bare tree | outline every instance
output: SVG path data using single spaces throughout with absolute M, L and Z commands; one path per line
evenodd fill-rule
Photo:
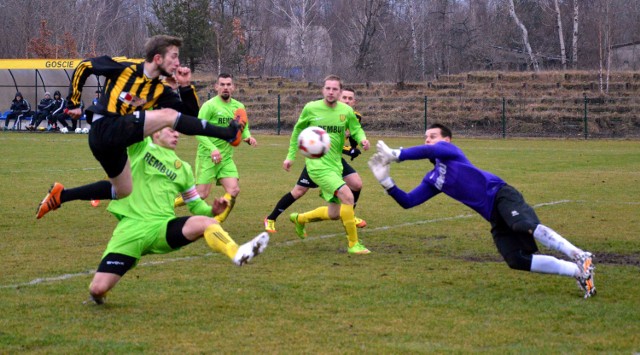
M 515 6 L 513 0 L 508 0 L 508 7 L 509 13 L 511 17 L 519 28 L 520 28 L 522 36 L 522 40 L 526 50 L 529 56 L 535 72 L 539 72 L 539 65 L 537 60 L 531 48 L 529 41 L 528 31 L 524 25 L 520 20 L 517 15 L 515 11 Z
M 579 17 L 579 0 L 573 0 L 573 20 L 572 43 L 572 66 L 574 70 L 577 69 L 578 61 L 578 51 Z
M 272 0 L 273 9 L 271 11 L 288 21 L 295 41 L 294 47 L 300 48 L 299 58 L 302 69 L 301 77 L 306 81 L 307 75 L 306 71 L 310 60 L 309 55 L 309 44 L 307 41 L 317 13 L 318 4 L 318 0 Z
M 556 16 L 557 22 L 557 28 L 560 48 L 561 56 L 561 62 L 563 70 L 566 70 L 566 52 L 564 39 L 564 35 L 562 23 L 562 18 L 558 0 L 553 0 L 554 8 Z

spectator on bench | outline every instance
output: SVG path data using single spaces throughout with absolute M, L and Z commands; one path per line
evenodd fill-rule
M 66 118 L 71 116 L 65 113 L 66 104 L 65 100 L 61 98 L 61 94 L 60 91 L 55 91 L 54 96 L 54 110 L 51 116 L 52 125 L 56 125 L 58 121 L 63 127 L 59 130 L 64 133 L 68 132 L 70 128 L 67 122 Z
M 4 126 L 4 131 L 9 129 L 8 125 L 9 125 L 10 120 L 14 119 L 17 122 L 18 117 L 28 115 L 31 111 L 31 107 L 27 100 L 24 98 L 20 92 L 17 92 L 12 102 L 10 109 L 12 112 L 7 115 Z
M 40 102 L 38 105 L 38 112 L 33 117 L 31 121 L 30 125 L 27 126 L 27 130 L 35 130 L 40 124 L 44 120 L 48 118 L 52 114 L 54 107 L 54 101 L 51 97 L 51 95 L 49 92 L 45 92 L 44 98 Z

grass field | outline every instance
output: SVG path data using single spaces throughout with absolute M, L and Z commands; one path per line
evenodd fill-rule
M 522 191 L 543 222 L 580 247 L 595 253 L 597 297 L 584 300 L 573 279 L 510 270 L 500 258 L 491 239 L 489 224 L 465 207 L 441 195 L 419 207 L 405 211 L 388 198 L 366 167 L 369 151 L 353 162 L 365 185 L 356 213 L 369 223 L 359 234 L 372 255 L 348 257 L 342 225 L 336 221 L 308 225 L 309 239 L 298 241 L 287 213 L 310 210 L 323 202 L 312 191 L 281 216 L 267 251 L 244 268 L 235 267 L 223 256 L 211 253 L 202 240 L 172 254 L 145 257 L 110 294 L 105 306 L 85 305 L 89 281 L 117 221 L 105 209 L 105 200 L 96 208 L 83 201 L 70 203 L 36 222 L 34 210 L 54 180 L 71 187 L 101 179 L 104 175 L 89 151 L 85 135 L 2 133 L 0 139 L 3 149 L 0 202 L 2 209 L 0 252 L 0 353 L 439 353 L 640 353 L 640 250 L 638 240 L 640 233 L 640 142 L 634 141 L 530 140 L 454 140 L 479 167 L 492 171 Z M 262 219 L 294 184 L 303 163 L 299 158 L 290 174 L 281 169 L 289 137 L 256 134 L 260 146 L 254 149 L 244 145 L 235 151 L 243 188 L 233 212 L 224 227 L 240 243 L 262 231 Z M 418 184 L 431 164 L 427 161 L 392 165 L 392 176 L 405 191 Z M 193 163 L 196 139 L 184 136 L 177 153 Z M 384 138 L 391 147 L 422 144 L 421 137 Z

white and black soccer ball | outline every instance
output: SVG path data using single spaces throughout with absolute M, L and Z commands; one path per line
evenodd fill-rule
M 75 133 L 77 134 L 81 134 L 82 132 L 82 128 L 79 128 L 79 127 L 75 129 Z
M 322 157 L 330 150 L 331 144 L 329 134 L 322 128 L 315 126 L 311 126 L 303 130 L 298 137 L 298 148 L 302 155 L 313 159 Z
M 60 132 L 64 134 L 68 133 L 68 128 L 64 127 L 63 127 L 61 129 L 60 127 Z
M 85 134 L 88 134 L 89 132 L 89 128 L 85 127 L 86 128 L 82 128 L 81 132 Z

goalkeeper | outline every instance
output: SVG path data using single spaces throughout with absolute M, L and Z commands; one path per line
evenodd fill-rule
M 392 198 L 401 206 L 406 209 L 419 205 L 442 192 L 474 210 L 491 223 L 493 239 L 498 250 L 511 269 L 574 277 L 583 291 L 585 299 L 596 294 L 593 277 L 592 254 L 576 247 L 549 227 L 541 224 L 533 208 L 526 203 L 520 192 L 495 175 L 479 169 L 473 165 L 459 148 L 451 143 L 452 135 L 451 130 L 445 126 L 437 123 L 430 125 L 426 132 L 425 145 L 402 149 L 390 149 L 382 140 L 377 143 L 378 152 L 369 160 L 369 165 L 374 175 Z M 389 175 L 389 162 L 429 159 L 435 166 L 433 170 L 427 172 L 421 183 L 408 193 L 397 187 Z M 548 248 L 561 252 L 575 262 L 570 262 L 547 255 L 533 254 L 538 251 L 536 240 Z
M 215 200 L 213 208 L 200 198 L 196 191 L 193 173 L 189 164 L 179 158 L 174 152 L 180 133 L 170 128 L 164 128 L 143 141 L 132 145 L 128 148 L 134 185 L 133 193 L 124 199 L 112 201 L 107 208 L 119 221 L 108 244 L 96 273 L 90 285 L 91 300 L 97 304 L 104 304 L 105 294 L 116 285 L 125 273 L 134 267 L 142 256 L 148 254 L 162 254 L 172 252 L 203 237 L 211 249 L 227 256 L 237 265 L 241 266 L 265 250 L 270 236 L 265 232 L 239 247 L 213 217 L 225 210 L 227 201 L 222 198 Z M 174 199 L 177 194 L 181 194 L 189 209 L 196 216 L 186 217 L 176 217 L 174 210 Z

